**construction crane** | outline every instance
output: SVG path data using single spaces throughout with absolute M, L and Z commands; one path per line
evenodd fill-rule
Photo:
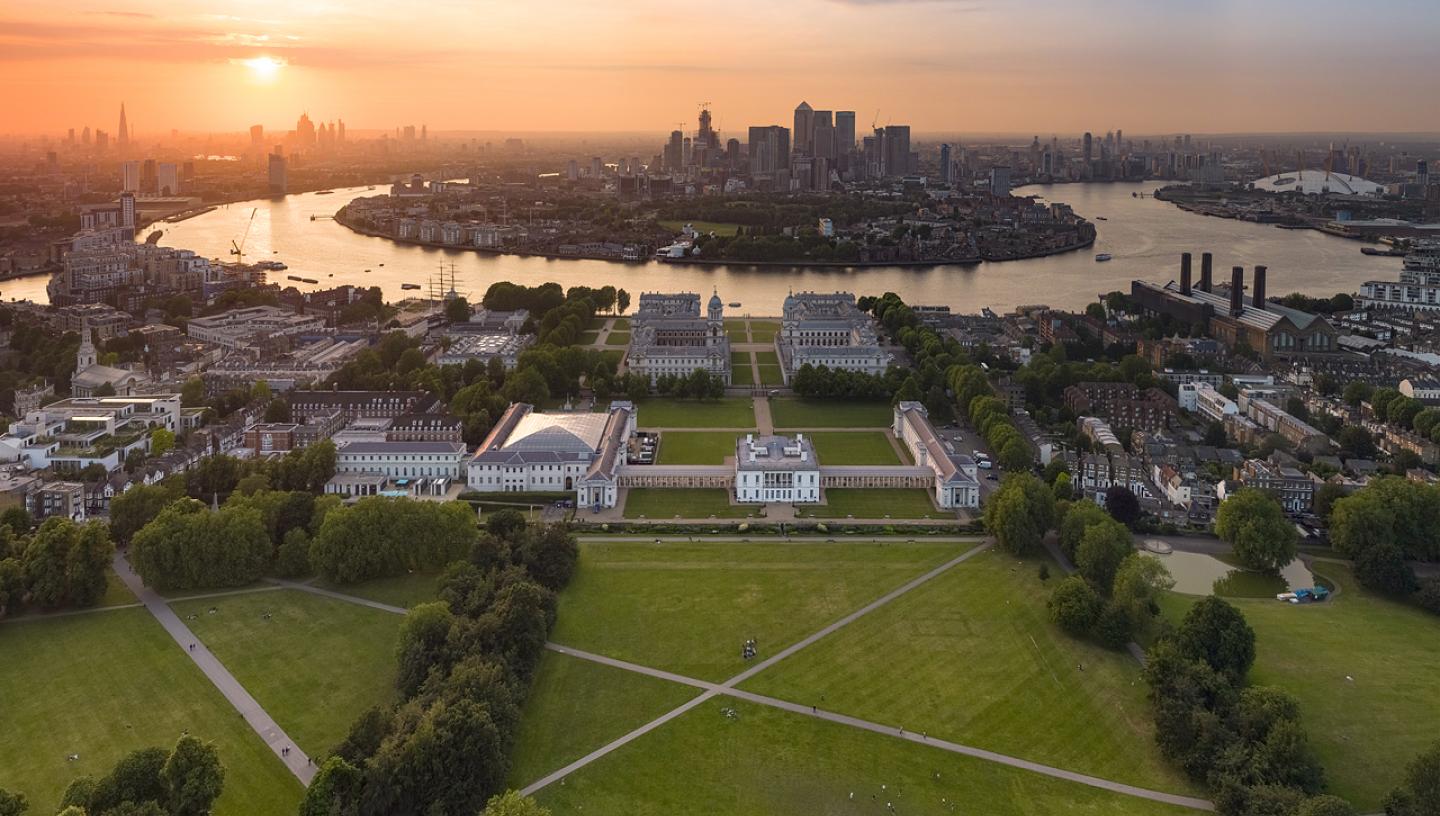
M 245 229 L 238 241 L 232 240 L 232 246 L 230 253 L 236 256 L 239 263 L 243 263 L 243 253 L 245 244 L 251 227 L 256 214 L 259 208 L 252 208 L 252 212 L 250 217 L 247 221 Z

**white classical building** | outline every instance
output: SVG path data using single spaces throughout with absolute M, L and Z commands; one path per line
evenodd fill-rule
M 774 339 L 786 382 L 806 364 L 882 376 L 893 360 L 892 356 L 881 348 L 870 317 L 857 308 L 854 295 L 850 293 L 825 294 L 810 292 L 789 294 L 784 302 L 781 328 Z
M 731 381 L 730 345 L 723 324 L 723 306 L 717 292 L 710 297 L 705 315 L 700 314 L 700 295 L 693 293 L 644 293 L 640 295 L 639 309 L 631 321 L 632 333 L 626 364 L 630 372 L 648 376 L 653 384 L 658 377 L 666 375 L 687 376 L 699 369 L 722 378 L 727 386 Z
M 457 442 L 414 441 L 357 441 L 338 446 L 336 453 L 336 474 L 367 474 L 380 475 L 393 480 L 400 479 L 453 480 L 464 477 L 463 462 L 466 452 L 465 444 Z
M 736 442 L 734 493 L 736 501 L 742 503 L 816 503 L 820 501 L 820 469 L 812 442 L 801 433 L 793 437 L 748 434 Z
M 934 475 L 933 487 L 936 504 L 943 509 L 974 508 L 979 506 L 978 467 L 971 457 L 954 452 L 951 445 L 942 441 L 928 419 L 928 413 L 922 403 L 902 400 L 894 409 L 892 432 L 910 452 L 916 466 L 930 469 Z
M 624 460 L 624 448 L 635 429 L 636 415 L 631 403 L 615 402 L 606 414 L 587 412 L 550 414 L 538 413 L 530 403 L 512 403 L 467 464 L 468 489 L 479 492 L 577 491 L 577 501 L 583 505 L 593 505 L 598 494 L 602 506 L 613 506 L 615 499 L 614 471 Z

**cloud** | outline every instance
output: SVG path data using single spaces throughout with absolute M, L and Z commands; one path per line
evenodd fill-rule
M 154 19 L 155 15 L 143 12 L 104 10 L 92 10 L 86 13 L 97 15 L 134 19 Z
M 929 5 L 944 6 L 957 11 L 980 11 L 984 8 L 983 4 L 974 0 L 829 0 L 830 2 L 855 7 L 875 7 L 901 5 Z

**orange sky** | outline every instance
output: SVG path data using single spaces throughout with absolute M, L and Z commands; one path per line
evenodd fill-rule
M 662 131 L 693 120 L 697 102 L 710 101 L 721 132 L 736 133 L 753 124 L 785 123 L 802 98 L 818 108 L 855 109 L 863 129 L 874 115 L 924 131 L 1059 133 L 1120 128 L 1132 133 L 1259 131 L 1440 131 L 1440 108 L 1432 97 L 1440 63 L 1440 3 L 1386 0 L 1361 7 L 1332 0 L 1070 0 L 722 0 L 712 3 L 636 0 L 496 2 L 489 0 L 346 2 L 186 0 L 76 3 L 5 0 L 0 7 L 0 133 L 56 132 L 88 125 L 112 131 L 121 99 L 139 130 L 237 131 L 253 123 L 289 129 L 301 110 L 360 129 L 427 123 L 432 130 Z M 270 78 L 250 67 L 258 57 L 284 64 Z

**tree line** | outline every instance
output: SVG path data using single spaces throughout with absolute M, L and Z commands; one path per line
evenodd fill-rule
M 1440 616 L 1440 575 L 1419 579 L 1408 560 L 1433 561 L 1440 559 L 1440 488 L 1395 476 L 1372 478 L 1367 486 L 1349 496 L 1336 500 L 1329 514 L 1329 532 L 1332 545 L 1337 552 L 1352 560 L 1356 579 L 1367 588 L 1392 597 L 1408 600 Z
M 48 519 L 31 533 L 27 514 L 23 520 L 11 515 L 9 524 L 0 520 L 0 617 L 11 616 L 30 606 L 45 610 L 67 607 L 87 607 L 96 605 L 105 594 L 108 570 L 115 550 L 104 522 L 94 521 L 79 523 L 58 516 Z
M 133 751 L 125 756 L 103 777 L 80 776 L 71 782 L 63 794 L 57 816 L 203 816 L 210 813 L 223 788 L 225 772 L 215 745 L 186 734 L 170 750 L 154 747 Z M 22 816 L 29 808 L 25 795 L 0 789 L 0 816 Z
M 323 761 L 301 807 L 301 816 L 419 816 L 436 813 L 476 813 L 484 805 L 488 814 L 535 814 L 539 809 L 514 794 L 502 795 L 523 704 L 555 614 L 555 595 L 570 580 L 578 550 L 573 535 L 562 526 L 528 525 L 520 513 L 508 509 L 490 515 L 484 532 L 475 536 L 468 552 L 448 567 L 439 581 L 440 601 L 414 607 L 406 616 L 398 649 L 397 703 L 370 710 L 357 719 L 346 738 Z

